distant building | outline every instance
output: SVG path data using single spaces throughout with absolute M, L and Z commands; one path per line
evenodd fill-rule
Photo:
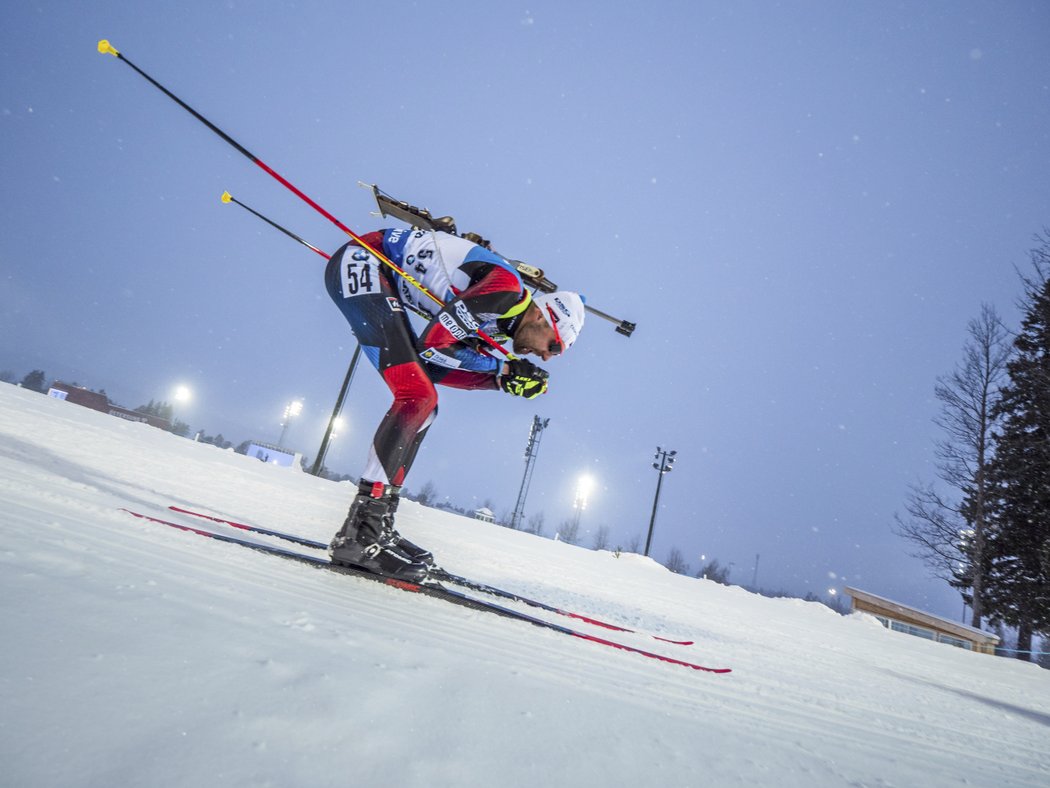
M 492 511 L 485 507 L 483 507 L 474 511 L 474 518 L 484 522 L 493 523 L 494 521 L 494 515 Z
M 172 426 L 168 420 L 157 416 L 142 413 L 124 408 L 111 403 L 106 395 L 82 387 L 55 381 L 48 390 L 48 396 L 69 402 L 130 421 L 144 423 L 165 430 L 170 430 Z
M 275 464 L 284 467 L 297 467 L 297 459 L 302 456 L 292 450 L 271 444 L 255 441 L 249 443 L 245 454 L 263 462 Z
M 886 627 L 892 630 L 983 653 L 994 654 L 999 636 L 910 607 L 858 589 L 847 587 L 843 590 L 851 596 L 852 610 L 868 613 L 874 616 Z

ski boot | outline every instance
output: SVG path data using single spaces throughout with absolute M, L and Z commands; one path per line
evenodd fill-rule
M 329 548 L 329 554 L 334 564 L 344 565 L 389 577 L 412 582 L 423 582 L 427 577 L 429 566 L 412 558 L 398 547 L 388 534 L 385 519 L 390 503 L 390 492 L 380 483 L 360 482 L 359 489 L 341 529 L 334 537 Z
M 387 488 L 389 493 L 389 505 L 383 519 L 385 537 L 396 545 L 399 549 L 416 562 L 432 566 L 434 561 L 433 555 L 430 551 L 416 545 L 401 535 L 394 526 L 394 517 L 399 504 L 401 486 L 391 486 Z

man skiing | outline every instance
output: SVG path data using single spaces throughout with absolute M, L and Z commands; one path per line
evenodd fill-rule
M 435 384 L 462 389 L 496 389 L 530 399 L 547 391 L 549 373 L 522 357 L 505 360 L 489 352 L 481 332 L 500 342 L 512 341 L 514 355 L 532 354 L 545 361 L 564 352 L 577 339 L 586 315 L 580 295 L 566 291 L 532 295 L 513 266 L 484 246 L 450 233 L 409 229 L 387 229 L 363 235 L 361 240 L 396 264 L 407 276 L 397 273 L 363 246 L 351 241 L 332 255 L 325 272 L 326 290 L 347 319 L 363 351 L 382 376 L 395 399 L 376 431 L 355 499 L 329 550 L 333 562 L 413 582 L 425 579 L 434 559 L 431 553 L 399 535 L 393 521 L 403 483 L 423 439 L 437 412 L 438 400 Z M 417 338 L 405 310 L 414 311 L 430 321 Z

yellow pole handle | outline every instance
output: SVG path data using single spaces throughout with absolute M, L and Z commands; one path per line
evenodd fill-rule
M 104 54 L 109 54 L 115 56 L 119 56 L 119 52 L 112 46 L 108 40 L 103 39 L 98 42 L 98 52 Z

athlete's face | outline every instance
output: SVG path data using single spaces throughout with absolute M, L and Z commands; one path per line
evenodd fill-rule
M 560 354 L 562 346 L 556 331 L 535 304 L 531 304 L 514 335 L 513 342 L 513 349 L 515 353 L 522 355 L 533 354 L 545 361 L 549 360 L 552 356 Z

